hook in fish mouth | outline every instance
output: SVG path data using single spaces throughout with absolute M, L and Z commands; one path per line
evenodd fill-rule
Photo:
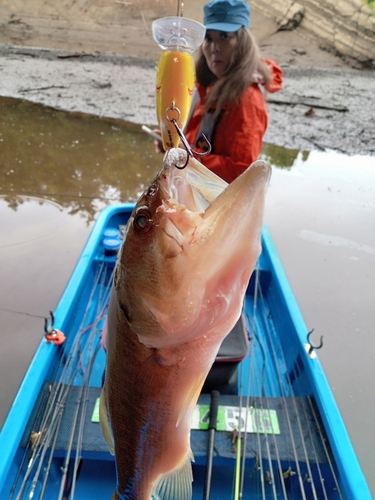
M 208 155 L 212 151 L 212 147 L 206 136 L 203 133 L 202 135 L 208 146 L 208 150 L 202 153 L 194 150 L 188 143 L 185 136 L 183 132 L 178 125 L 176 119 L 169 119 L 174 126 L 187 153 L 186 161 L 182 166 L 175 164 L 175 167 L 181 170 L 187 167 L 190 158 L 195 155 L 201 157 Z M 174 108 L 177 109 L 179 108 Z

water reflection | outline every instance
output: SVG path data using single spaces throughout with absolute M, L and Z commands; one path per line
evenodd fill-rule
M 13 247 L 12 252 L 16 246 L 53 235 L 63 222 L 65 216 L 63 208 L 52 200 L 29 197 L 16 196 L 15 198 L 4 197 L 0 196 L 1 230 L 0 251 L 3 252 L 5 247 Z
M 262 158 L 268 161 L 272 165 L 276 167 L 282 168 L 289 169 L 294 165 L 297 159 L 299 159 L 303 162 L 306 162 L 308 160 L 310 153 L 309 151 L 301 151 L 297 149 L 287 149 L 281 146 L 274 145 L 269 143 L 263 143 L 262 152 Z
M 88 222 L 95 218 L 95 214 L 107 204 L 120 201 L 136 200 L 143 189 L 153 178 L 161 166 L 161 156 L 155 153 L 153 144 L 149 137 L 141 131 L 139 126 L 114 120 L 103 119 L 85 115 L 71 114 L 25 101 L 0 97 L 0 193 L 14 211 L 24 200 L 21 196 L 29 195 L 48 198 L 55 201 L 64 207 L 68 207 L 71 214 L 80 213 Z
M 24 195 L 50 199 L 69 209 L 69 214 L 80 214 L 88 223 L 94 219 L 97 212 L 110 203 L 122 201 L 135 201 L 153 178 L 161 166 L 161 156 L 155 153 L 153 144 L 149 137 L 141 131 L 139 125 L 80 114 L 73 114 L 25 101 L 9 98 L 0 97 L 0 193 L 11 209 L 16 210 L 25 200 Z M 282 168 L 290 169 L 298 158 L 306 162 L 310 153 L 291 150 L 265 143 L 261 155 L 273 165 Z

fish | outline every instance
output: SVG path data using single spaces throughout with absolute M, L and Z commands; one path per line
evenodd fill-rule
M 117 258 L 108 313 L 106 345 L 107 352 L 105 380 L 100 400 L 100 421 L 103 434 L 115 458 L 117 479 L 113 500 L 148 500 L 152 498 L 164 500 L 190 500 L 192 496 L 192 454 L 190 446 L 190 429 L 192 414 L 202 387 L 223 340 L 240 317 L 245 291 L 261 250 L 260 236 L 263 217 L 265 196 L 271 173 L 270 164 L 259 159 L 229 185 L 192 157 L 185 168 L 180 167 L 186 163 L 186 151 L 173 147 L 164 156 L 162 169 L 140 197 L 128 221 L 123 243 Z

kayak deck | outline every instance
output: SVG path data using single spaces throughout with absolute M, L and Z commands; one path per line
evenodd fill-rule
M 266 230 L 263 232 L 264 249 L 246 292 L 243 317 L 249 341 L 248 355 L 239 366 L 237 395 L 221 394 L 219 404 L 225 417 L 222 430 L 216 431 L 211 496 L 217 500 L 233 498 L 234 485 L 239 476 L 243 485 L 242 499 L 262 499 L 283 498 L 287 500 L 299 499 L 367 499 L 365 482 L 358 490 L 358 496 L 352 495 L 353 489 L 347 476 L 340 446 L 346 447 L 355 474 L 361 479 L 345 432 L 341 428 L 341 422 L 319 363 L 313 352 L 309 357 L 305 343 L 307 331 L 294 300 L 283 294 L 289 288 L 282 274 L 275 271 Z M 105 366 L 105 354 L 100 345 L 116 257 L 107 257 L 100 243 L 103 227 L 124 225 L 130 213 L 130 207 L 116 209 L 101 228 L 95 229 L 56 311 L 56 326 L 64 331 L 67 339 L 62 347 L 42 345 L 43 352 L 48 349 L 49 360 L 37 353 L 34 363 L 44 375 L 34 385 L 35 399 L 32 404 L 13 459 L 9 465 L 5 480 L 0 486 L 1 499 L 27 499 L 39 461 L 33 464 L 33 473 L 28 475 L 32 450 L 30 435 L 40 432 L 39 445 L 40 473 L 35 484 L 34 498 L 61 499 L 71 494 L 75 499 L 103 500 L 111 497 L 116 483 L 114 461 L 102 436 L 99 423 L 91 420 L 100 394 Z M 190 435 L 195 462 L 193 466 L 193 499 L 201 499 L 203 495 L 208 434 L 205 430 L 194 429 Z M 239 444 L 233 433 L 234 422 L 248 420 L 253 424 L 252 432 L 240 433 L 244 464 L 237 466 L 237 451 Z M 202 410 L 198 427 L 202 424 L 211 395 L 202 393 L 197 404 Z M 22 487 L 25 496 L 17 496 Z M 317 387 L 316 378 L 321 381 Z

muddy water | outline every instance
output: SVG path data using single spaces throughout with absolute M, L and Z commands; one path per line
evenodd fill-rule
M 161 156 L 154 154 L 152 141 L 138 126 L 86 116 L 73 115 L 21 101 L 0 98 L 0 426 L 4 419 L 43 332 L 43 319 L 57 304 L 98 213 L 106 204 L 135 199 L 160 168 Z M 368 481 L 375 495 L 375 480 L 372 474 L 375 444 L 374 411 L 375 352 L 374 321 L 375 271 L 375 157 L 349 157 L 335 153 L 303 152 L 285 149 L 265 144 L 262 155 L 275 167 L 267 198 L 266 220 L 309 329 L 314 329 L 315 342 L 324 336 L 324 346 L 319 355 Z
M 135 200 L 144 186 L 148 184 L 160 166 L 151 142 L 138 126 L 123 122 L 103 120 L 86 115 L 73 115 L 24 101 L 7 98 L 0 98 L 0 138 L 1 164 L 0 177 L 1 193 L 15 209 L 21 202 L 18 196 L 37 196 L 55 201 L 72 214 L 79 212 L 89 223 L 103 204 L 97 201 L 102 200 L 104 204 L 124 200 Z

